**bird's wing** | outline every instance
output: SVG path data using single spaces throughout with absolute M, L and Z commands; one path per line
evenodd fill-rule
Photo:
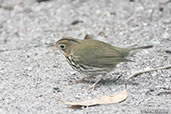
M 96 67 L 113 67 L 117 65 L 119 63 L 125 61 L 130 61 L 124 58 L 126 56 L 123 53 L 116 49 L 116 50 L 112 47 L 114 46 L 109 45 L 101 46 L 100 44 L 100 46 L 96 44 L 90 44 L 92 43 L 88 44 L 88 47 L 85 43 L 85 45 L 81 45 L 74 49 L 75 50 L 71 53 L 72 55 L 74 60 L 82 64 Z

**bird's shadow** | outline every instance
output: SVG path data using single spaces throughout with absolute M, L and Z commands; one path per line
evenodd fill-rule
M 124 79 L 122 76 L 124 75 L 121 75 L 119 76 L 116 78 L 117 77 L 113 78 L 105 78 L 101 80 L 98 84 L 101 84 L 106 86 L 115 85 L 138 85 L 140 84 L 136 82 L 132 79 L 130 80 Z M 84 82 L 77 82 L 75 79 L 76 82 L 74 83 L 85 83 L 94 84 L 95 83 L 97 79 L 94 79 L 94 77 L 91 78 L 87 80 L 82 81 Z M 75 73 L 74 75 L 76 75 Z
M 114 79 L 109 78 L 111 79 L 108 78 L 107 79 L 103 79 L 97 84 L 101 84 L 106 86 L 115 85 L 138 85 L 140 84 L 135 82 L 132 80 L 120 79 L 112 78 Z M 82 83 L 91 83 L 91 84 L 95 83 L 95 80 L 91 81 L 86 81 Z
M 133 80 L 119 79 L 106 79 L 102 80 L 98 83 L 101 84 L 102 84 L 106 86 L 115 85 L 138 85 L 140 84 L 132 81 Z

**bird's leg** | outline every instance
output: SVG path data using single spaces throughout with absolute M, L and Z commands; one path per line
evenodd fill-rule
M 97 84 L 103 79 L 104 75 L 100 75 L 102 76 L 94 83 L 93 82 L 93 86 L 92 84 L 89 89 L 93 89 L 94 90 L 95 89 Z
M 89 75 L 83 78 L 80 78 L 82 79 L 75 81 L 78 83 L 82 83 L 87 81 L 85 80 L 93 76 Z

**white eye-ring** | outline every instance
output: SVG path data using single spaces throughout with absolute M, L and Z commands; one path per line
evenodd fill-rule
M 65 44 L 62 44 L 58 46 L 62 49 L 65 49 L 66 45 L 65 47 Z

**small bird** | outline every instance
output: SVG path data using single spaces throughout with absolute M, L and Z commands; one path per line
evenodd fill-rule
M 125 58 L 126 57 L 127 57 L 131 51 L 142 49 L 152 48 L 154 46 L 147 46 L 132 48 L 123 48 L 115 47 L 107 43 L 93 39 L 91 35 L 86 35 L 84 39 L 82 40 L 70 37 L 65 37 L 57 41 L 55 45 L 66 58 L 67 61 L 73 69 L 77 71 L 86 75 L 88 76 L 83 78 L 78 82 L 84 81 L 87 78 L 89 78 L 93 76 L 101 75 L 101 77 L 90 87 L 94 89 L 99 81 L 103 79 L 104 76 L 115 68 L 115 66 L 121 62 L 127 62 L 132 61 Z

